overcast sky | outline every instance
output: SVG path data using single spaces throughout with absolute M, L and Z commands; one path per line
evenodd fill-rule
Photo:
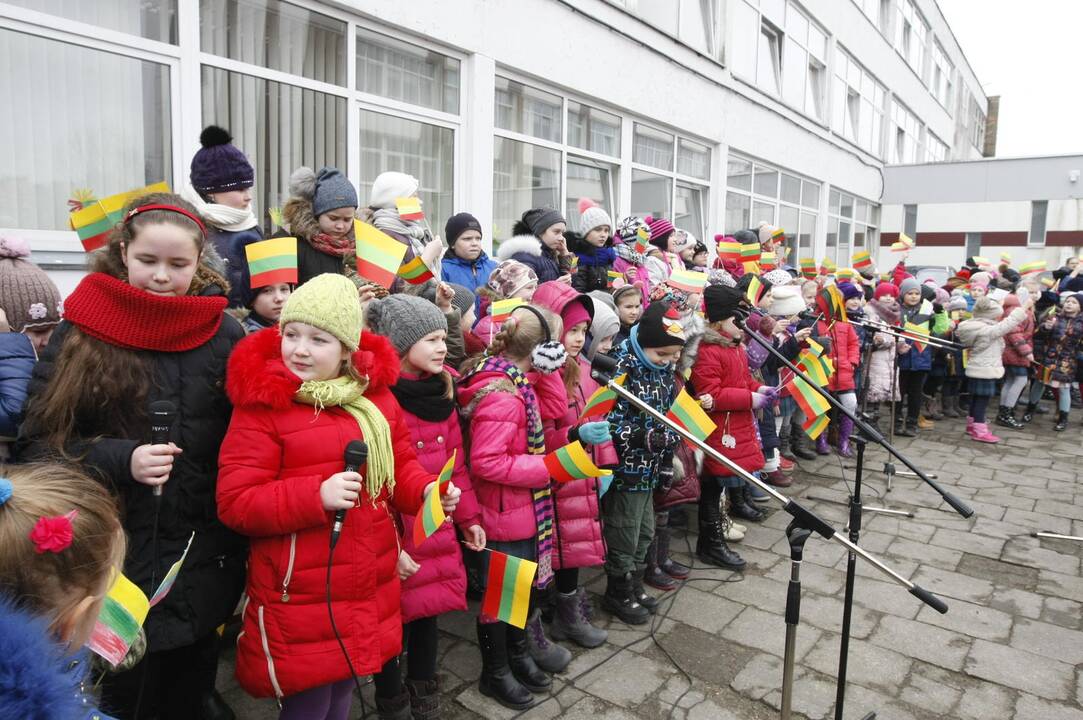
M 1049 155 L 1083 152 L 1083 97 L 1078 80 L 1083 63 L 1080 52 L 1083 29 L 1083 0 L 937 0 L 940 7 L 986 94 L 1001 96 L 996 156 Z

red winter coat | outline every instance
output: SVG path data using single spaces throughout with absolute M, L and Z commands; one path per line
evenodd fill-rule
M 239 342 L 229 361 L 226 388 L 235 410 L 220 453 L 217 498 L 220 520 L 251 539 L 246 600 L 237 648 L 236 673 L 241 686 L 254 697 L 283 696 L 348 678 L 350 673 L 329 622 L 325 591 L 329 534 L 334 514 L 323 509 L 318 490 L 325 479 L 344 468 L 343 452 L 348 442 L 363 436 L 355 419 L 339 407 L 316 410 L 293 399 L 301 381 L 281 362 L 279 329 L 270 327 Z M 365 396 L 377 406 L 390 425 L 396 469 L 394 491 L 374 499 L 361 495 L 360 506 L 349 511 L 336 551 L 332 575 L 333 605 L 337 627 L 358 675 L 372 674 L 401 652 L 400 583 L 397 575 L 398 537 L 390 505 L 400 512 L 417 513 L 427 484 L 436 479 L 419 465 L 409 439 L 409 430 L 388 387 L 397 380 L 399 362 L 387 339 L 366 332 L 352 362 L 370 380 Z
M 1033 354 L 1033 338 L 1035 327 L 1034 313 L 1027 310 L 1025 319 L 1013 330 L 1005 336 L 1005 346 L 1002 355 L 1002 363 L 1006 366 L 1018 366 L 1029 367 L 1030 363 L 1026 356 Z M 1022 306 L 1017 295 L 1009 294 L 1004 298 L 1003 309 L 1006 317 L 1014 308 Z
M 508 376 L 498 372 L 479 372 L 463 380 L 458 392 L 461 414 L 469 420 L 470 455 L 469 464 L 471 480 L 481 512 L 482 524 L 489 539 L 499 541 L 525 540 L 537 536 L 537 525 L 533 508 L 532 490 L 549 486 L 550 478 L 542 455 L 532 455 L 527 452 L 526 407 Z
M 861 358 L 861 352 L 860 341 L 851 324 L 846 322 L 834 322 L 830 328 L 822 321 L 818 321 L 816 327 L 816 335 L 821 336 L 829 336 L 831 341 L 830 357 L 835 367 L 835 371 L 830 380 L 828 389 L 837 392 L 854 391 L 856 386 L 854 377 L 855 371 L 860 364 Z
M 466 578 L 458 539 L 452 524 L 446 523 L 418 547 L 413 541 L 415 514 L 400 513 L 403 529 L 402 547 L 421 568 L 402 583 L 401 609 L 403 623 L 426 617 L 432 617 L 454 610 L 466 610 Z M 453 450 L 457 452 L 451 481 L 463 492 L 453 516 L 456 525 L 463 529 L 480 524 L 480 512 L 465 465 L 465 453 L 458 415 L 455 411 L 443 421 L 426 421 L 403 409 L 402 413 L 419 462 L 426 471 L 439 475 Z
M 761 384 L 751 376 L 745 348 L 723 345 L 723 338 L 715 331 L 708 327 L 701 342 L 690 380 L 697 395 L 708 394 L 713 398 L 713 407 L 708 414 L 717 427 L 707 439 L 707 444 L 748 472 L 754 472 L 763 468 L 765 462 L 757 430 L 757 421 L 752 408 L 752 394 Z M 729 476 L 733 474 L 729 468 L 707 456 L 704 465 L 704 473 L 716 476 Z M 721 442 L 724 432 L 735 438 L 735 448 L 724 447 Z

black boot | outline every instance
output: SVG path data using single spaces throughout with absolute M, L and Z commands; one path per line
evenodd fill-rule
M 1056 419 L 1054 427 L 1055 431 L 1059 432 L 1067 430 L 1069 414 L 1068 412 L 1058 411 L 1056 415 Z
M 908 418 L 899 414 L 895 421 L 895 435 L 901 437 L 917 437 L 917 424 L 916 419 L 912 421 Z
M 632 581 L 630 573 L 622 575 L 608 575 L 606 590 L 601 603 L 605 609 L 623 622 L 630 625 L 642 625 L 648 622 L 651 613 L 633 597 L 632 588 Z
M 646 561 L 646 569 L 643 581 L 651 587 L 664 592 L 676 589 L 680 585 L 677 581 L 662 570 L 658 560 L 659 554 L 659 544 L 661 528 L 657 528 L 655 537 L 648 549 Z
M 702 483 L 699 510 L 699 533 L 696 546 L 696 554 L 699 559 L 708 564 L 736 570 L 744 569 L 746 562 L 728 547 L 724 540 L 720 509 L 721 489 L 717 482 Z
M 729 492 L 731 504 L 731 516 L 757 523 L 762 521 L 766 518 L 766 514 L 753 505 L 751 501 L 749 490 L 747 485 L 743 484 L 736 488 L 732 488 Z
M 482 694 L 492 698 L 502 705 L 515 710 L 522 710 L 534 705 L 534 698 L 530 691 L 515 678 L 509 666 L 507 639 L 507 629 L 511 627 L 505 623 L 484 624 L 477 622 L 477 634 L 482 657 L 482 671 L 479 680 L 479 689 Z
M 440 699 L 436 680 L 425 681 L 415 680 L 407 678 L 405 684 L 409 693 L 410 709 L 413 720 L 439 720 L 441 713 Z
M 528 690 L 535 693 L 543 693 L 548 691 L 553 684 L 550 675 L 538 667 L 529 650 L 526 630 L 509 625 L 506 630 L 507 640 L 508 664 L 515 679 Z
M 1036 413 L 1038 407 L 1038 403 L 1028 403 L 1024 412 L 1022 419 L 1023 424 L 1026 424 L 1032 421 L 1033 417 Z
M 942 407 L 944 416 L 950 418 L 957 418 L 961 417 L 957 405 L 957 395 L 951 394 L 945 392 L 942 396 Z
M 791 423 L 784 424 L 779 433 L 779 437 L 780 445 L 779 450 L 781 457 L 785 458 L 792 461 L 797 460 L 791 446 L 791 434 L 793 429 Z
M 690 573 L 690 568 L 672 559 L 669 552 L 671 542 L 672 532 L 669 527 L 656 527 L 655 541 L 657 545 L 657 562 L 662 571 L 672 578 L 678 580 L 687 579 Z
M 214 689 L 203 697 L 201 701 L 202 717 L 205 720 L 235 720 L 235 714 L 216 689 Z
M 1012 408 L 1005 406 L 1000 406 L 995 423 L 999 426 L 1014 429 L 1020 429 L 1024 427 L 1024 424 L 1018 421 L 1014 416 Z
M 798 431 L 791 428 L 790 445 L 790 450 L 793 455 L 798 458 L 808 460 L 812 460 L 818 457 L 811 447 L 811 441 L 803 431 Z
M 384 698 L 377 695 L 375 701 L 377 712 L 377 717 L 381 720 L 410 720 L 411 716 L 411 707 L 409 693 L 403 688 L 397 696 L 390 698 Z
M 652 615 L 656 613 L 658 606 L 658 600 L 646 592 L 644 586 L 644 581 L 645 566 L 640 565 L 631 575 L 632 585 L 632 594 L 634 599 Z

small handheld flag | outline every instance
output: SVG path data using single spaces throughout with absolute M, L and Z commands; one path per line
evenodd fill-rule
M 634 246 L 634 252 L 641 254 L 646 254 L 648 248 L 650 237 L 650 233 L 646 226 L 642 226 L 637 229 L 636 238 L 636 242 Z
M 1004 251 L 1000 253 L 1000 259 L 1002 264 L 1010 265 L 1012 261 L 1012 255 L 1008 251 Z
M 614 285 L 617 280 L 623 279 L 623 274 L 617 271 L 609 270 L 607 273 L 607 288 L 613 289 Z
M 250 273 L 250 288 L 256 289 L 280 283 L 296 284 L 298 280 L 297 239 L 293 237 L 282 237 L 251 243 L 245 246 L 245 251 Z
M 1020 266 L 1019 269 L 1020 274 L 1025 274 L 1044 271 L 1047 266 L 1046 260 L 1039 260 L 1026 263 Z
M 446 519 L 441 502 L 441 488 L 450 481 L 457 453 L 455 449 L 442 469 L 433 488 L 426 499 L 420 511 L 414 520 L 413 537 L 415 547 L 419 546 L 442 526 Z
M 690 293 L 701 293 L 708 279 L 706 273 L 696 271 L 682 270 L 674 270 L 666 282 L 670 287 Z
M 118 572 L 113 584 L 107 595 L 87 645 L 87 647 L 114 666 L 120 663 L 137 637 L 150 608 L 149 601 L 141 590 L 125 576 Z
M 611 470 L 604 470 L 596 466 L 579 440 L 573 442 L 546 455 L 544 461 L 551 477 L 559 483 L 565 483 L 572 480 L 588 478 L 611 474 Z
M 851 261 L 852 267 L 859 270 L 867 267 L 871 267 L 873 263 L 870 252 L 864 250 L 861 250 L 854 252 Z
M 490 307 L 492 320 L 495 323 L 505 321 L 511 314 L 514 309 L 525 304 L 525 301 L 519 298 L 509 298 L 507 299 L 494 301 Z
M 538 568 L 537 563 L 496 551 L 490 550 L 486 590 L 482 601 L 481 610 L 482 614 L 520 628 L 525 628 L 533 581 Z
M 691 397 L 683 387 L 671 407 L 665 415 L 683 427 L 700 441 L 704 441 L 717 427 L 700 405 L 698 401 Z
M 893 243 L 890 248 L 892 252 L 905 252 L 913 248 L 915 244 L 914 240 L 905 233 L 899 233 L 899 240 Z
M 817 341 L 810 336 L 806 341 L 809 350 L 814 356 L 819 357 L 824 353 L 824 347 Z
M 765 286 L 758 276 L 752 276 L 746 291 L 746 298 L 753 307 L 757 307 L 765 292 Z
M 424 219 L 424 214 L 421 207 L 420 199 L 416 197 L 409 197 L 407 198 L 396 198 L 395 202 L 397 210 L 401 219 L 410 221 Z
M 402 265 L 399 269 L 397 274 L 409 284 L 418 285 L 423 284 L 434 277 L 433 272 L 427 267 L 420 255 L 412 260 Z
M 397 241 L 372 225 L 355 220 L 354 224 L 357 266 L 357 271 L 359 275 L 389 289 L 395 278 L 406 250 L 406 245 Z
M 799 260 L 802 276 L 807 279 L 815 279 L 817 272 L 816 263 L 814 259 L 810 258 L 803 258 Z
M 824 275 L 829 275 L 833 273 L 837 270 L 837 266 L 835 262 L 829 258 L 825 257 L 821 264 L 820 269 L 820 273 Z
M 823 397 L 818 389 L 809 384 L 801 377 L 795 376 L 786 386 L 794 400 L 805 414 L 806 418 L 819 416 L 828 412 L 830 405 L 827 400 Z
M 818 438 L 829 425 L 829 416 L 827 413 L 814 417 L 810 416 L 806 418 L 802 426 L 807 435 L 814 440 Z
M 765 271 L 769 271 L 777 268 L 777 255 L 773 252 L 764 252 L 761 254 L 760 263 L 761 269 Z
M 925 332 L 929 326 L 913 323 L 907 320 L 904 325 L 904 330 L 903 334 L 910 339 L 916 350 L 920 353 L 925 349 L 926 345 L 921 336 L 926 334 Z
M 603 385 L 596 390 L 587 401 L 579 417 L 580 420 L 592 417 L 607 415 L 614 406 L 616 401 L 616 393 L 607 386 Z M 613 380 L 613 382 L 619 385 L 623 385 L 627 374 L 623 374 Z
M 980 268 L 991 267 L 992 263 L 987 257 L 981 256 L 972 256 L 974 263 Z
M 723 259 L 728 259 L 735 260 L 741 257 L 741 251 L 742 247 L 740 243 L 735 241 L 720 241 L 718 244 L 718 255 Z

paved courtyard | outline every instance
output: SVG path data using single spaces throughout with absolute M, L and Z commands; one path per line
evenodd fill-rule
M 913 511 L 913 519 L 866 513 L 861 545 L 949 603 L 949 614 L 939 615 L 865 563 L 859 563 L 849 662 L 846 718 L 862 718 L 870 711 L 887 720 L 947 718 L 963 720 L 1083 720 L 1083 543 L 1031 538 L 1034 530 L 1083 535 L 1082 447 L 1078 413 L 1068 433 L 1055 434 L 1048 415 L 1038 416 L 1030 431 L 1003 431 L 999 447 L 979 446 L 964 437 L 962 420 L 944 420 L 918 438 L 898 442 L 906 454 L 974 509 L 974 516 L 963 520 L 917 479 L 898 477 L 886 493 L 883 451 L 870 451 L 864 503 Z M 442 618 L 440 678 L 447 718 L 613 718 L 764 719 L 778 716 L 782 667 L 785 592 L 790 568 L 784 530 L 790 516 L 777 510 L 735 546 L 750 564 L 743 575 L 697 566 L 692 578 L 680 591 L 668 594 L 650 630 L 612 624 L 608 643 L 591 651 L 576 649 L 571 667 L 555 679 L 553 694 L 525 713 L 510 712 L 479 694 L 475 685 L 480 669 L 472 615 L 458 613 Z M 814 719 L 833 717 L 846 557 L 841 545 L 815 537 L 807 543 L 802 575 L 804 592 L 797 648 L 794 716 Z M 792 492 L 841 530 L 845 522 L 847 493 L 837 456 L 801 463 Z M 276 718 L 275 703 L 249 699 L 233 680 L 231 663 L 223 663 L 220 687 L 241 718 Z M 685 562 L 695 536 L 678 534 L 674 545 Z M 604 578 L 594 573 L 587 587 L 600 594 Z M 371 685 L 365 700 L 372 712 Z M 604 626 L 609 616 L 597 611 Z

